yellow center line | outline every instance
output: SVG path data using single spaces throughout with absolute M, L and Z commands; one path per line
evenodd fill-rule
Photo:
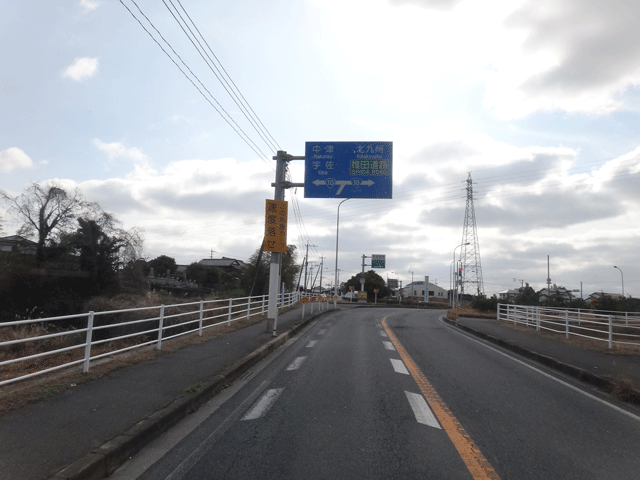
M 382 321 L 382 325 L 405 364 L 440 423 L 452 442 L 474 479 L 479 480 L 491 479 L 499 480 L 499 477 L 490 464 L 453 414 L 397 339 L 388 326 L 385 317 Z

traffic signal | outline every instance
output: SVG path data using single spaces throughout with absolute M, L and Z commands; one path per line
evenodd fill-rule
M 462 268 L 459 268 L 458 271 L 459 277 L 462 277 Z

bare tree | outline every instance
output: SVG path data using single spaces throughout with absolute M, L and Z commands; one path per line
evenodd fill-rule
M 121 221 L 116 218 L 113 214 L 101 210 L 97 204 L 93 204 L 91 209 L 85 217 L 94 221 L 99 225 L 103 232 L 110 237 L 116 239 L 120 242 L 120 247 L 118 251 L 118 257 L 120 266 L 130 263 L 140 258 L 143 248 L 143 237 L 142 230 L 136 227 L 129 230 L 121 229 Z
M 45 257 L 45 245 L 51 235 L 75 224 L 76 218 L 86 209 L 95 208 L 95 204 L 88 203 L 78 188 L 69 192 L 54 182 L 43 185 L 34 182 L 22 195 L 13 198 L 0 190 L 0 194 L 4 201 L 8 204 L 9 210 L 22 224 L 17 234 L 27 237 L 37 234 L 36 264 L 40 265 Z

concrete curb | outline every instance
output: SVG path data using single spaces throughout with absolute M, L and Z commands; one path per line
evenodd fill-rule
M 180 397 L 137 423 L 126 432 L 113 438 L 57 473 L 49 480 L 98 480 L 106 478 L 143 448 L 203 405 L 254 365 L 278 348 L 312 321 L 334 310 L 326 310 L 315 314 L 276 337 L 235 363 L 226 368 L 219 374 L 208 380 L 202 382 L 201 388 L 195 393 Z
M 615 382 L 601 377 L 578 367 L 558 361 L 554 358 L 550 357 L 531 351 L 519 346 L 476 330 L 470 327 L 466 326 L 442 316 L 441 319 L 447 323 L 466 332 L 507 349 L 524 357 L 535 361 L 541 364 L 554 369 L 590 384 L 607 393 L 611 393 L 616 386 Z M 636 398 L 640 398 L 640 391 L 632 390 Z M 637 404 L 639 402 L 628 402 Z

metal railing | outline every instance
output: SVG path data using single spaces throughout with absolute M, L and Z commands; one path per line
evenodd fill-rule
M 266 314 L 268 307 L 268 296 L 259 296 L 216 300 L 98 312 L 0 323 L 0 338 L 11 338 L 0 343 L 0 386 L 31 377 L 82 364 L 83 372 L 88 372 L 92 361 L 153 344 L 160 350 L 164 341 L 195 332 L 202 336 L 203 330 L 225 324 L 229 327 L 232 322 Z M 299 292 L 278 295 L 278 309 L 286 308 L 299 302 L 301 297 Z
M 571 335 L 598 341 L 607 342 L 608 348 L 612 349 L 614 345 L 640 345 L 640 312 L 617 312 L 596 310 L 570 309 L 504 304 L 498 304 L 497 313 L 497 319 L 534 328 L 538 331 L 543 330 L 564 334 L 567 340 Z

